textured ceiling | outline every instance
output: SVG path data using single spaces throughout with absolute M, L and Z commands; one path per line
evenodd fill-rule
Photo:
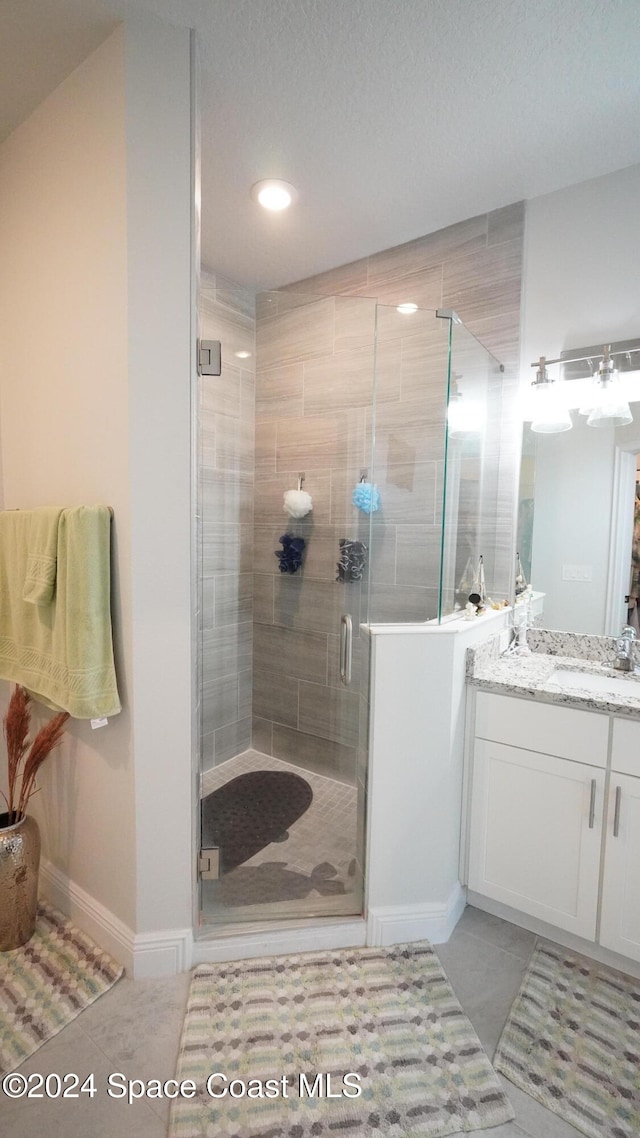
M 485 210 L 560 188 L 640 161 L 640 0 L 0 0 L 0 129 L 5 135 L 110 32 L 116 20 L 133 13 L 150 13 L 197 28 L 202 67 L 203 253 L 206 263 L 245 284 L 274 287 L 404 241 Z M 269 216 L 249 199 L 250 184 L 263 177 L 283 177 L 297 186 L 300 200 L 287 214 Z

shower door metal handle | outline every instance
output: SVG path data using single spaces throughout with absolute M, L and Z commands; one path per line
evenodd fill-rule
M 341 618 L 340 637 L 340 677 L 342 682 L 347 686 L 351 683 L 352 673 L 352 617 L 348 614 L 343 614 Z

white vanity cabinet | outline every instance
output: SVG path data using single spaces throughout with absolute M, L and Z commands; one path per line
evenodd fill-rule
M 611 771 L 607 815 L 600 932 L 600 944 L 625 956 L 640 960 L 640 723 L 628 720 L 614 720 L 612 746 Z
M 640 723 L 604 714 L 481 691 L 476 694 L 468 776 L 467 845 L 467 884 L 474 893 L 636 960 L 640 960 Z
M 480 739 L 475 744 L 470 842 L 469 886 L 475 891 L 589 939 L 595 938 L 605 776 L 605 770 L 552 756 Z

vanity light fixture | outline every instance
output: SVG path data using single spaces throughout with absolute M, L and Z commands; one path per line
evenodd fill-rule
M 536 379 L 528 389 L 531 395 L 528 409 L 523 416 L 526 421 L 533 420 L 531 429 L 540 433 L 554 433 L 570 429 L 569 409 L 574 408 L 587 417 L 587 425 L 602 428 L 629 425 L 633 420 L 629 404 L 640 399 L 640 338 L 606 345 L 601 349 L 597 347 L 567 350 L 558 359 L 548 360 L 544 357 L 530 366 L 537 368 Z M 548 368 L 552 365 L 560 365 L 560 378 L 557 382 L 549 377 Z
M 535 380 L 531 383 L 533 416 L 531 424 L 531 430 L 537 433 L 548 434 L 563 432 L 572 429 L 572 423 L 568 408 L 562 398 L 562 382 L 554 379 L 549 375 L 546 365 L 546 358 L 542 355 L 538 362 Z
M 610 354 L 611 345 L 604 345 L 603 356 L 597 373 L 593 381 L 591 405 L 586 425 L 601 428 L 612 426 L 624 426 L 630 424 L 633 420 L 629 405 L 622 391 L 618 374 Z
M 294 186 L 285 181 L 274 179 L 267 179 L 256 182 L 251 189 L 251 197 L 269 211 L 279 212 L 287 208 L 298 198 L 298 193 Z
M 418 304 L 411 302 L 407 302 L 401 304 L 397 306 L 397 311 L 402 314 L 411 314 L 415 313 L 418 309 Z

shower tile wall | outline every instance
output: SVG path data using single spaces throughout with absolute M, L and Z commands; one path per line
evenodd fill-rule
M 256 489 L 254 505 L 254 654 L 253 745 L 258 749 L 351 783 L 366 760 L 366 731 L 362 731 L 358 755 L 358 720 L 367 727 L 366 679 L 361 679 L 361 638 L 354 639 L 354 682 L 348 691 L 341 686 L 338 669 L 339 614 L 351 611 L 355 630 L 364 608 L 361 585 L 339 585 L 335 580 L 340 536 L 368 541 L 368 520 L 352 506 L 351 493 L 362 471 L 370 471 L 375 300 L 386 307 L 378 309 L 376 374 L 375 475 L 383 506 L 373 519 L 370 617 L 376 621 L 421 621 L 436 615 L 443 469 L 448 322 L 433 317 L 435 308 L 454 308 L 470 329 L 505 365 L 502 422 L 490 424 L 490 435 L 500 438 L 489 468 L 498 488 L 498 509 L 490 520 L 495 555 L 492 586 L 497 596 L 507 592 L 511 573 L 514 450 L 503 443 L 513 431 L 513 406 L 519 343 L 521 266 L 524 216 L 521 202 L 286 287 L 291 300 L 274 294 L 263 297 L 258 308 L 256 398 Z M 307 545 L 304 569 L 294 577 L 280 575 L 274 552 L 285 530 L 305 537 Z M 299 524 L 286 524 L 281 497 L 302 470 L 314 503 L 313 513 Z M 433 311 L 406 316 L 395 309 L 405 301 Z
M 362 584 L 336 582 L 340 538 L 368 541 L 368 519 L 351 505 L 353 487 L 369 465 L 374 369 L 375 303 L 369 299 L 271 295 L 260 298 L 257 326 L 256 427 L 256 476 L 254 524 L 254 747 L 280 758 L 355 785 L 359 733 Z M 338 660 L 340 616 L 345 612 L 352 614 L 354 633 L 354 678 L 348 691 L 340 682 Z M 280 573 L 275 551 L 284 532 L 305 538 L 306 546 L 303 568 L 295 576 Z M 297 477 L 304 472 L 304 488 L 313 498 L 313 512 L 299 522 L 287 518 L 283 511 L 283 492 L 297 486 Z M 391 399 L 399 382 L 396 361 L 384 371 Z
M 202 769 L 208 769 L 247 749 L 251 743 L 252 668 L 252 550 L 255 374 L 255 318 L 252 298 L 222 277 L 202 273 L 200 305 L 200 336 L 222 341 L 222 376 L 200 378 L 199 434 L 200 438 L 200 500 L 202 536 Z M 234 353 L 247 350 L 251 356 L 241 360 Z
M 442 335 L 425 323 L 418 336 L 405 332 L 408 322 L 425 317 L 396 314 L 395 305 L 411 301 L 426 309 L 453 308 L 471 331 L 506 367 L 498 382 L 502 386 L 499 423 L 489 421 L 486 433 L 489 463 L 484 472 L 494 484 L 486 498 L 491 504 L 491 516 L 481 520 L 485 531 L 490 531 L 493 547 L 490 556 L 491 587 L 496 597 L 508 596 L 513 576 L 512 554 L 519 443 L 515 404 L 518 381 L 521 278 L 524 229 L 524 202 L 518 202 L 292 285 L 288 289 L 320 295 L 369 295 L 387 307 L 380 313 L 378 333 L 382 340 L 402 334 L 400 392 L 390 393 L 378 409 L 376 429 L 376 479 L 382 491 L 385 481 L 400 491 L 396 478 L 388 479 L 390 465 L 399 473 L 403 451 L 408 473 L 416 462 L 436 461 L 438 500 L 441 492 L 444 411 L 441 399 Z M 414 591 L 419 542 L 427 558 L 433 549 L 433 534 L 426 516 L 417 516 L 423 505 L 418 498 L 410 504 L 415 516 L 400 521 L 415 527 L 393 530 L 395 519 L 376 515 L 376 523 L 385 522 L 383 542 L 386 566 L 378 564 L 378 586 L 374 586 L 377 556 L 374 547 L 372 616 L 377 620 L 423 620 L 427 614 L 424 596 Z M 433 600 L 427 615 L 436 615 Z M 425 447 L 425 430 L 430 444 Z
M 270 293 L 259 298 L 257 332 L 253 299 L 222 278 L 205 275 L 202 282 L 201 335 L 223 341 L 224 375 L 201 381 L 201 435 L 203 566 L 203 768 L 222 762 L 249 746 L 353 784 L 366 755 L 366 736 L 362 729 L 358 756 L 358 719 L 366 721 L 366 680 L 360 680 L 361 638 L 354 641 L 354 682 L 348 691 L 339 683 L 338 632 L 341 612 L 351 611 L 356 632 L 363 607 L 362 586 L 335 582 L 340 537 L 368 540 L 369 520 L 352 507 L 351 492 L 362 472 L 370 470 L 375 299 L 386 307 L 378 309 L 376 475 L 383 506 L 375 517 L 370 569 L 373 620 L 423 620 L 436 615 L 440 508 L 442 493 L 447 323 L 422 312 L 409 317 L 397 313 L 396 305 L 410 300 L 425 309 L 454 308 L 469 328 L 506 366 L 502 417 L 490 475 L 498 488 L 498 509 L 487 522 L 495 535 L 494 592 L 506 592 L 511 573 L 515 448 L 511 444 L 519 333 L 523 206 L 519 202 L 286 288 L 289 297 Z M 274 552 L 285 530 L 306 537 L 304 570 L 296 577 L 280 576 Z M 282 496 L 302 470 L 315 507 L 310 517 L 290 526 L 282 510 Z M 241 347 L 253 354 L 243 363 L 232 356 Z

